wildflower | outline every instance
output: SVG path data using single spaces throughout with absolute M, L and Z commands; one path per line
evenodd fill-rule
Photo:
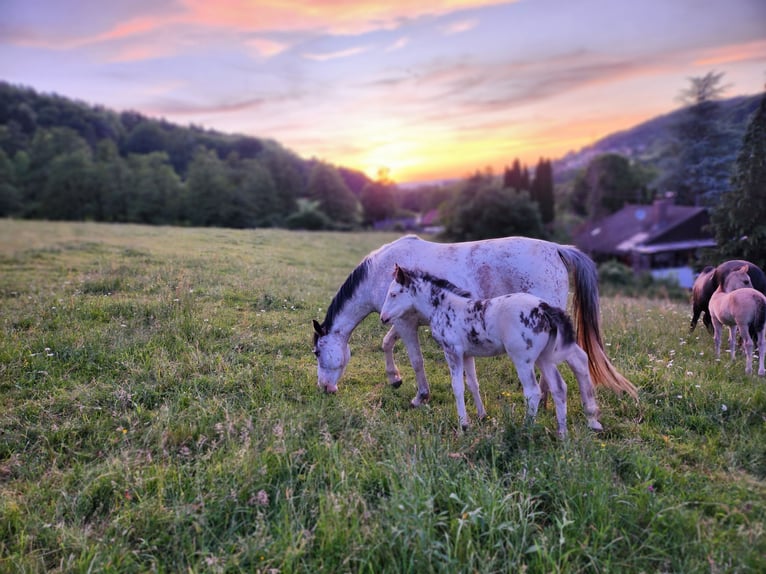
M 722 412 L 727 412 L 728 408 L 726 404 L 722 404 L 721 407 Z
M 263 506 L 267 506 L 269 503 L 269 497 L 265 490 L 259 490 L 257 494 L 251 497 L 249 501 L 248 501 L 250 505 Z

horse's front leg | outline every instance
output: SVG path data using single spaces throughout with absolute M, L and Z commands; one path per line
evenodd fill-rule
M 474 357 L 466 356 L 464 359 L 464 368 L 467 386 L 473 397 L 474 403 L 477 409 L 477 416 L 480 421 L 486 417 L 486 412 L 481 397 L 476 371 Z
M 396 365 L 394 359 L 393 350 L 396 343 L 400 337 L 395 327 L 392 327 L 387 333 L 383 339 L 382 348 L 384 353 L 386 368 L 386 374 L 389 383 L 392 387 L 397 388 L 401 387 L 402 381 L 401 375 Z
M 451 375 L 451 384 L 456 403 L 459 422 L 463 430 L 467 430 L 470 425 L 465 406 L 464 387 L 464 358 L 461 352 L 451 351 L 445 350 L 445 354 L 449 367 Z
M 430 399 L 430 388 L 425 374 L 423 358 L 418 336 L 418 321 L 416 315 L 411 318 L 403 318 L 394 325 L 405 346 L 413 369 L 415 373 L 417 388 L 417 393 L 414 399 L 410 403 L 412 407 L 418 407 L 422 404 Z

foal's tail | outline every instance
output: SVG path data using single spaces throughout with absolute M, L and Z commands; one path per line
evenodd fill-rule
M 638 393 L 636 387 L 616 370 L 606 355 L 600 332 L 599 318 L 600 312 L 597 269 L 593 261 L 579 249 L 569 246 L 560 246 L 559 255 L 569 271 L 574 274 L 573 311 L 572 315 L 577 327 L 577 341 L 586 353 L 588 357 L 591 377 L 595 385 L 603 385 L 617 392 L 625 392 L 638 401 Z

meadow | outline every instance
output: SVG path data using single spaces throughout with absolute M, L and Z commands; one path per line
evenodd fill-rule
M 396 353 L 405 381 L 398 390 L 386 385 L 380 343 L 385 330 L 373 314 L 351 336 L 352 360 L 335 396 L 318 392 L 310 320 L 321 319 L 337 288 L 366 253 L 397 236 L 392 234 L 308 233 L 273 230 L 228 230 L 2 220 L 0 230 L 0 572 L 364 572 L 546 572 L 766 572 L 766 380 L 744 375 L 744 359 L 715 361 L 711 336 L 702 329 L 688 333 L 690 305 L 665 299 L 602 297 L 602 325 L 609 355 L 616 367 L 640 389 L 640 403 L 599 388 L 604 433 L 589 432 L 571 371 L 560 368 L 569 384 L 569 438 L 558 439 L 552 407 L 531 426 L 524 425 L 524 400 L 511 363 L 502 357 L 476 361 L 488 419 L 460 432 L 443 355 L 424 329 L 421 334 L 432 393 L 430 404 L 416 411 L 407 407 L 415 391 L 412 373 L 401 344 Z

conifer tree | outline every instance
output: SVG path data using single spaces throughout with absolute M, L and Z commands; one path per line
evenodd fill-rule
M 726 259 L 742 258 L 766 269 L 766 93 L 764 93 L 759 106 L 749 123 L 731 180 L 730 190 L 722 195 L 720 203 L 711 214 L 711 221 L 714 229 L 720 256 Z

